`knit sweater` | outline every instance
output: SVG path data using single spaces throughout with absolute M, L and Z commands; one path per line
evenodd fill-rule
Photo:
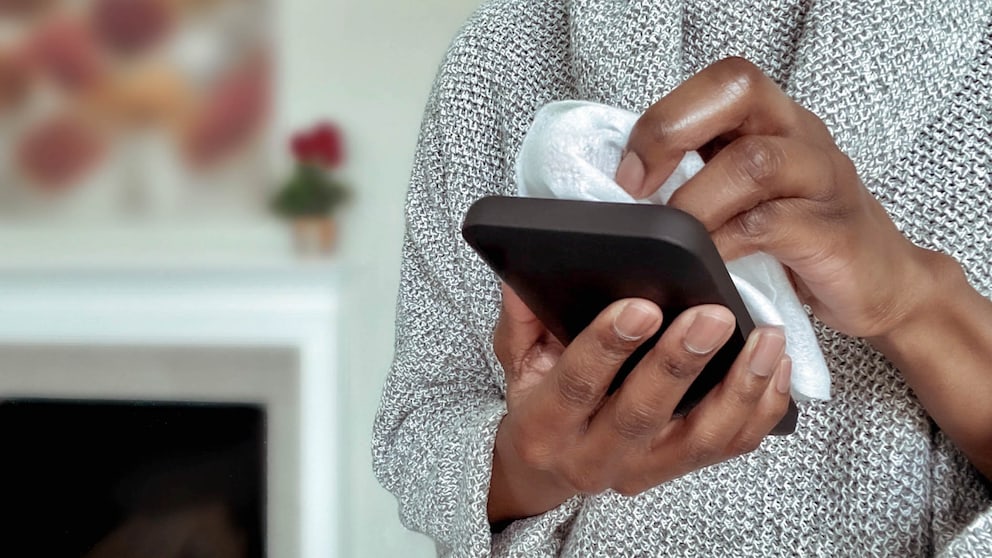
M 992 290 L 992 3 L 987 0 L 762 0 L 627 0 L 498 0 L 482 7 L 455 39 L 443 63 L 427 107 L 408 196 L 394 359 L 374 428 L 373 461 L 379 481 L 398 498 L 402 523 L 433 538 L 444 556 L 992 556 L 992 495 L 980 476 L 932 421 L 893 365 L 866 343 L 813 321 L 834 380 L 831 401 L 802 403 L 796 434 L 766 439 L 756 452 L 696 472 L 628 498 L 613 492 L 575 497 L 545 514 L 515 522 L 499 534 L 491 534 L 486 509 L 495 433 L 505 411 L 505 375 L 490 346 L 500 302 L 497 279 L 459 237 L 460 222 L 471 203 L 484 195 L 515 193 L 512 168 L 520 143 L 536 111 L 551 100 L 584 99 L 641 112 L 692 74 L 720 58 L 738 54 L 756 63 L 798 102 L 819 116 L 854 162 L 866 187 L 882 202 L 899 228 L 917 245 L 951 254 L 964 266 L 970 282 L 986 297 Z

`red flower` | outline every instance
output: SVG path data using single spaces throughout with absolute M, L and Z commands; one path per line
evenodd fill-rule
M 332 169 L 340 166 L 344 161 L 343 139 L 340 129 L 334 124 L 325 122 L 318 124 L 309 130 L 293 135 L 290 144 L 292 153 L 298 162 L 313 164 Z

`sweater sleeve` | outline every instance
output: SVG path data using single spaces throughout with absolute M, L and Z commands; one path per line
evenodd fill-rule
M 941 558 L 978 558 L 992 556 L 992 509 L 987 509 L 976 518 L 951 540 L 940 554 Z
M 945 434 L 937 430 L 935 439 L 934 458 L 931 472 L 933 481 L 932 494 L 932 525 L 934 553 L 943 558 L 964 558 L 992 556 L 992 493 L 988 484 L 983 482 L 979 474 Z
M 486 509 L 493 445 L 496 431 L 506 408 L 488 362 L 484 332 L 475 331 L 459 310 L 458 293 L 450 292 L 437 274 L 445 255 L 421 248 L 416 232 L 411 230 L 405 243 L 401 285 L 398 303 L 396 352 L 373 432 L 374 469 L 381 483 L 398 498 L 401 521 L 407 527 L 433 537 L 440 555 L 465 556 L 489 556 L 490 535 Z
M 495 435 L 505 411 L 505 376 L 492 350 L 492 335 L 499 308 L 498 281 L 460 237 L 460 223 L 471 202 L 485 195 L 510 193 L 513 189 L 506 138 L 506 125 L 497 91 L 505 77 L 493 65 L 492 48 L 506 48 L 506 42 L 489 35 L 496 25 L 489 20 L 505 15 L 494 2 L 481 10 L 452 43 L 434 86 L 423 121 L 406 206 L 406 225 L 397 308 L 395 354 L 373 430 L 373 468 L 381 484 L 397 497 L 402 524 L 433 538 L 441 556 L 555 555 L 578 505 L 574 500 L 541 516 L 518 522 L 496 535 L 491 534 L 486 511 Z

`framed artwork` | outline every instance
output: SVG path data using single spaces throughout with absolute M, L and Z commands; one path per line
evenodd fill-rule
M 273 38 L 271 2 L 264 0 L 0 0 L 0 225 L 22 222 L 34 223 L 209 222 L 257 218 L 266 214 L 273 183 Z

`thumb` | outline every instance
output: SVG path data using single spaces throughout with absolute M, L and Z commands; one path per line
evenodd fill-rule
M 509 286 L 501 283 L 502 302 L 500 315 L 494 337 L 494 348 L 496 355 L 507 372 L 512 373 L 524 356 L 541 341 L 546 332 L 544 325 Z
M 503 305 L 503 312 L 509 319 L 523 323 L 540 322 L 536 316 L 517 294 L 505 283 L 501 283 L 501 289 Z

